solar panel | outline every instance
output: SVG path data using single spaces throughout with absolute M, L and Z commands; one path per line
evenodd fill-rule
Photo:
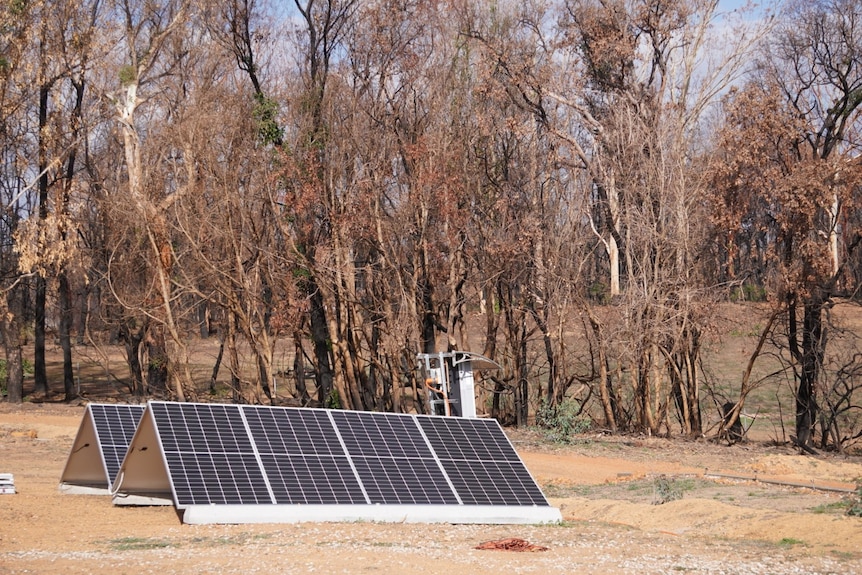
M 171 473 L 177 505 L 271 503 L 272 499 L 238 406 L 230 405 L 195 404 L 192 410 L 186 404 L 166 403 L 152 403 L 153 416 L 158 423 L 162 449 Z
M 560 521 L 559 510 L 551 507 L 496 420 L 278 407 L 158 402 L 150 402 L 114 486 L 116 503 L 136 494 L 168 493 L 186 523 L 221 523 L 350 520 L 511 523 Z
M 242 410 L 248 423 L 250 432 L 257 448 L 276 503 L 281 504 L 357 504 L 366 503 L 366 498 L 327 412 L 319 410 L 279 409 L 246 405 Z
M 67 493 L 106 494 L 116 477 L 141 417 L 146 409 L 144 405 L 100 404 L 91 403 L 87 406 L 61 478 L 60 490 Z
M 362 412 L 332 411 L 331 415 L 344 441 L 345 447 L 368 494 L 370 503 L 395 504 L 458 504 L 457 497 L 446 480 L 445 476 L 430 447 L 423 437 L 414 417 L 394 414 Z
M 438 455 L 444 468 L 464 503 L 479 505 L 547 505 L 547 501 L 499 425 L 490 425 L 491 420 L 459 418 L 440 418 L 424 417 L 418 419 L 430 444 Z
M 135 432 L 139 421 L 144 411 L 144 405 L 121 405 L 89 404 L 99 444 L 102 450 L 109 485 L 113 482 L 119 470 L 120 466 Z

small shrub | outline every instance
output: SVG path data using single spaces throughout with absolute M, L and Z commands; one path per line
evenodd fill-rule
M 764 302 L 769 298 L 766 290 L 763 286 L 747 283 L 740 286 L 735 287 L 731 290 L 730 299 L 733 302 Z
M 858 517 L 862 517 L 862 483 L 857 488 L 853 495 L 850 499 L 848 503 L 848 508 L 846 514 L 850 516 Z
M 778 543 L 779 546 L 784 547 L 791 547 L 797 545 L 804 545 L 804 541 L 793 538 L 786 537 L 781 539 Z
M 571 398 L 556 404 L 551 404 L 547 400 L 543 400 L 536 414 L 536 425 L 543 430 L 545 436 L 552 441 L 560 443 L 571 443 L 572 436 L 588 431 L 591 426 L 591 420 L 581 412 L 581 407 L 579 403 Z
M 8 372 L 7 367 L 7 362 L 5 358 L 0 359 L 0 395 L 5 395 L 7 391 Z M 34 371 L 34 367 L 31 361 L 27 358 L 23 358 L 22 363 L 23 375 L 28 376 L 33 375 Z
M 760 337 L 763 327 L 759 323 L 755 323 L 750 329 L 734 329 L 730 331 L 731 336 L 738 337 Z
M 229 385 L 221 383 L 217 383 L 209 388 L 209 393 L 211 397 L 216 398 L 223 399 L 227 399 L 231 397 L 233 390 Z
M 328 409 L 341 409 L 341 402 L 339 394 L 337 390 L 333 388 L 327 396 L 324 403 L 324 407 Z
M 822 504 L 812 508 L 811 512 L 815 514 L 826 514 L 838 512 L 845 512 L 849 515 L 849 506 L 847 501 L 840 501 L 826 504 Z
M 589 286 L 588 292 L 589 298 L 605 306 L 610 301 L 608 286 L 602 282 L 597 281 Z
M 766 302 L 768 298 L 767 290 L 762 286 L 753 284 L 745 284 L 743 287 L 747 301 L 754 302 Z
M 660 505 L 672 501 L 681 499 L 683 494 L 683 489 L 678 485 L 676 481 L 663 475 L 655 478 L 653 485 L 654 492 L 653 505 Z

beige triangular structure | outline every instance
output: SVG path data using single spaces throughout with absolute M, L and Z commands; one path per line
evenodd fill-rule
M 108 404 L 91 403 L 87 405 L 60 480 L 59 490 L 68 494 L 84 494 L 107 495 L 127 449 L 144 409 L 144 405 Z

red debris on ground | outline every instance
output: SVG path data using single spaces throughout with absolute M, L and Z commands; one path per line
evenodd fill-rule
M 547 547 L 532 544 L 523 539 L 517 538 L 508 538 L 506 539 L 483 542 L 475 547 L 475 549 L 482 550 L 497 550 L 521 552 L 535 552 L 548 551 Z

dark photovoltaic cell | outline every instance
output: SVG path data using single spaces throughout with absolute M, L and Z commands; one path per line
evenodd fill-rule
M 498 424 L 494 420 L 478 419 L 427 417 L 422 417 L 418 420 L 430 444 L 441 459 L 495 461 L 503 460 L 520 462 L 520 458 Z
M 240 411 L 240 407 L 235 405 L 186 404 L 152 402 L 152 409 L 175 492 L 178 505 L 272 503 L 263 472 L 259 465 Z
M 548 505 L 547 501 L 496 421 L 478 419 L 422 417 L 418 419 L 430 444 L 437 454 L 463 504 L 490 505 Z
M 244 406 L 243 411 L 277 503 L 302 504 L 351 504 L 366 503 L 365 497 L 327 412 L 320 410 L 307 410 L 253 406 Z
M 322 410 L 277 408 L 258 406 L 244 406 L 243 411 L 257 449 L 262 453 L 281 454 L 346 456 L 327 412 Z
M 262 462 L 271 486 L 276 502 L 280 504 L 366 504 L 366 498 L 346 456 L 338 457 L 314 456 L 297 456 L 286 458 L 273 455 L 261 455 Z
M 146 406 L 138 405 L 89 404 L 89 409 L 92 415 L 96 435 L 100 444 L 105 465 L 109 484 L 115 479 L 141 417 Z
M 391 504 L 457 504 L 458 500 L 446 481 L 445 476 L 437 463 L 432 459 L 410 458 L 354 457 L 353 461 L 372 503 Z
M 544 496 L 524 466 L 519 463 L 503 461 L 470 461 L 442 460 L 442 464 L 455 487 L 464 504 L 485 505 L 548 505 Z
M 198 404 L 185 404 L 152 402 L 153 414 L 159 427 L 162 446 L 165 452 L 197 452 L 201 453 L 216 452 L 254 452 L 238 405 Z
M 348 451 L 351 456 L 393 457 L 409 457 L 432 458 L 433 454 L 416 424 L 415 416 L 385 413 L 349 411 L 333 411 L 332 416 Z
M 420 431 L 414 416 L 382 413 L 334 411 L 332 417 L 369 497 L 372 503 L 423 504 L 457 504 L 458 500 L 446 481 L 445 475 Z
M 206 504 L 251 504 L 272 502 L 259 466 L 253 454 L 243 453 L 199 453 L 165 452 L 166 457 L 173 481 L 177 503 L 181 505 Z
M 549 506 L 546 499 L 496 421 L 448 417 L 255 406 L 151 402 L 152 414 L 178 506 L 210 504 L 370 505 L 410 505 Z

